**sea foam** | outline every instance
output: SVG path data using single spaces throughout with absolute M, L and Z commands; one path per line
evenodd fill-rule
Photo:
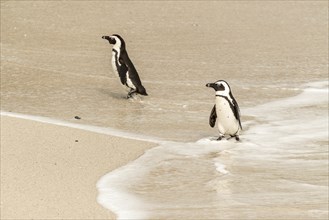
M 310 218 L 317 216 L 323 217 L 328 215 L 324 205 L 315 210 L 311 208 L 328 200 L 328 188 L 325 180 L 313 181 L 311 175 L 317 175 L 325 170 L 328 165 L 326 155 L 329 151 L 316 143 L 328 140 L 328 120 L 327 109 L 320 106 L 328 104 L 328 82 L 318 82 L 305 85 L 302 93 L 296 96 L 268 103 L 252 108 L 242 110 L 245 114 L 253 117 L 254 119 L 243 123 L 248 128 L 241 134 L 241 142 L 230 140 L 215 141 L 213 137 L 204 138 L 194 143 L 185 143 L 165 141 L 159 142 L 159 146 L 146 151 L 144 155 L 132 162 L 102 177 L 96 185 L 99 191 L 98 202 L 105 207 L 115 212 L 119 219 L 144 219 L 161 218 L 170 219 L 177 218 L 186 219 L 229 218 L 234 219 L 240 216 L 253 219 L 257 217 L 255 213 L 267 217 L 273 217 L 284 216 L 288 218 L 293 218 L 304 215 Z M 277 214 L 267 211 L 266 206 L 280 207 L 284 210 L 293 204 L 298 204 L 303 208 L 307 203 L 311 209 L 296 209 L 288 213 L 277 210 Z M 299 174 L 302 169 L 305 174 Z M 267 198 L 270 193 L 271 197 Z

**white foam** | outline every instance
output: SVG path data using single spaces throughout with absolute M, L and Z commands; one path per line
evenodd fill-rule
M 226 171 L 226 166 L 225 165 L 218 162 L 215 163 L 216 169 L 219 173 L 225 174 L 229 174 L 230 173 L 227 169 Z
M 279 111 L 285 111 L 289 113 L 294 113 L 296 110 L 296 108 L 300 108 L 308 106 L 312 106 L 317 105 L 323 103 L 328 103 L 329 96 L 328 95 L 328 81 L 321 81 L 319 82 L 315 82 L 304 85 L 304 88 L 302 93 L 294 97 L 292 97 L 282 100 L 275 101 L 258 106 L 254 108 L 245 109 L 243 110 L 244 114 L 253 115 L 262 118 L 266 118 L 270 119 L 274 112 Z
M 247 122 L 249 128 L 243 131 L 241 137 L 241 143 L 233 140 L 223 140 L 219 142 L 210 137 L 204 138 L 194 143 L 166 142 L 159 142 L 160 146 L 151 149 L 139 158 L 127 165 L 109 173 L 100 179 L 97 185 L 99 192 L 98 203 L 116 212 L 119 219 L 134 218 L 169 218 L 174 216 L 182 218 L 206 218 L 205 212 L 200 214 L 200 210 L 215 210 L 208 216 L 214 219 L 223 207 L 233 206 L 237 204 L 242 205 L 251 203 L 261 205 L 265 202 L 276 205 L 289 204 L 296 200 L 301 201 L 300 196 L 307 198 L 313 195 L 315 199 L 323 199 L 328 187 L 319 187 L 315 190 L 309 191 L 310 187 L 309 183 L 296 183 L 296 181 L 288 181 L 284 183 L 272 181 L 266 182 L 260 187 L 265 187 L 270 184 L 279 189 L 289 189 L 283 201 L 281 193 L 274 194 L 269 201 L 263 201 L 267 194 L 262 194 L 260 189 L 258 194 L 248 195 L 232 194 L 237 190 L 231 190 L 231 181 L 235 180 L 239 183 L 253 184 L 249 177 L 239 176 L 228 168 L 231 163 L 241 162 L 245 166 L 255 167 L 264 165 L 273 169 L 296 169 L 305 166 L 309 169 L 323 165 L 325 161 L 319 159 L 317 162 L 304 160 L 285 159 L 298 155 L 313 154 L 314 150 L 310 148 L 312 141 L 328 140 L 328 115 L 323 116 L 323 109 L 319 109 L 319 114 L 308 114 L 305 118 L 304 109 L 310 108 L 314 111 L 316 105 L 322 105 L 328 103 L 328 82 L 319 82 L 306 85 L 302 93 L 298 96 L 272 102 L 252 108 L 241 110 L 246 114 L 255 116 L 256 120 L 251 122 Z M 192 215 L 185 213 L 186 208 Z M 125 204 L 131 198 L 131 203 Z M 220 196 L 213 195 L 218 192 Z M 298 184 L 298 190 L 294 185 Z M 313 210 L 308 211 L 314 214 Z M 290 194 L 296 190 L 295 194 Z

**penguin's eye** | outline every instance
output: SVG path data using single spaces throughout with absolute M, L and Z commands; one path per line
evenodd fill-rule
M 219 84 L 218 87 L 219 92 L 220 91 L 224 91 L 225 90 L 225 86 L 224 88 L 223 84 Z
M 116 42 L 115 38 L 113 38 L 111 37 L 109 41 L 110 41 L 111 44 L 115 44 Z

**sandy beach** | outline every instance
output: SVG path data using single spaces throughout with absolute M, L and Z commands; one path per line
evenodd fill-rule
M 143 216 L 147 219 L 283 219 L 328 219 L 328 8 L 328 1 L 22 1 L 1 1 L 1 112 L 46 118 L 80 126 L 66 126 L 14 117 L 6 114 L 1 114 L 1 219 L 111 219 L 129 216 L 133 219 Z M 243 130 L 240 144 L 228 139 L 217 144 L 218 131 L 208 125 L 209 114 L 214 104 L 214 92 L 204 85 L 221 79 L 227 80 L 240 107 Z M 112 46 L 100 37 L 117 33 L 125 39 L 128 52 L 149 95 L 138 100 L 126 100 L 126 94 L 111 66 Z M 116 134 L 83 129 L 81 125 L 116 130 Z M 100 194 L 105 198 L 102 203 L 97 200 Z M 101 193 L 107 190 L 111 190 L 112 194 Z
M 95 186 L 99 178 L 108 172 L 125 164 L 143 154 L 145 150 L 155 145 L 154 144 L 109 136 L 71 128 L 5 116 L 1 116 L 1 219 L 114 219 L 115 215 L 103 208 L 96 202 L 97 190 Z

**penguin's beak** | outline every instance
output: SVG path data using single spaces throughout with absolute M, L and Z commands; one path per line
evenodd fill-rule
M 110 36 L 102 36 L 102 39 L 108 40 L 110 44 L 115 44 L 116 43 L 115 39 Z
M 215 85 L 217 84 L 213 83 L 208 83 L 207 82 L 206 87 L 210 87 L 215 88 Z

